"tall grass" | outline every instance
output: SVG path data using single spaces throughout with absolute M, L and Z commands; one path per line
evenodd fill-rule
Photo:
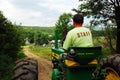
M 51 51 L 51 47 L 44 47 L 39 46 L 35 47 L 31 47 L 30 46 L 29 51 L 41 57 L 45 58 L 49 60 L 52 58 L 50 57 Z
M 94 41 L 94 45 L 97 46 L 98 46 L 98 45 L 102 47 L 102 53 L 103 55 L 101 56 L 105 57 L 109 55 L 113 54 L 110 49 L 109 45 L 106 40 L 103 39 L 103 37 L 97 37 L 97 38 L 92 41 Z

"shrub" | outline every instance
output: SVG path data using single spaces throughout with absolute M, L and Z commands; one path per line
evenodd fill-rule
M 0 66 L 1 64 L 0 69 L 0 80 L 11 80 L 12 70 L 13 70 L 14 62 L 13 60 L 10 56 L 2 54 L 0 56 Z

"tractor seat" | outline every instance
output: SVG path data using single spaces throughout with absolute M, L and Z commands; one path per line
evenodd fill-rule
M 73 60 L 66 59 L 65 61 L 65 64 L 68 66 L 74 66 L 87 65 L 92 64 L 96 64 L 100 63 L 98 62 L 100 58 L 100 55 L 102 55 L 102 51 L 101 48 L 102 50 L 101 46 L 95 46 L 93 47 L 71 47 L 68 49 L 69 53 L 67 54 L 69 54 L 71 50 L 75 50 L 73 51 L 75 52 L 69 55 L 73 55 L 71 57 L 75 59 Z

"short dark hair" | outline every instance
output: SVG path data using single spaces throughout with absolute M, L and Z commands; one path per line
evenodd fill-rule
M 79 14 L 75 14 L 73 17 L 73 21 L 77 23 L 83 23 L 84 22 L 84 18 L 83 15 Z

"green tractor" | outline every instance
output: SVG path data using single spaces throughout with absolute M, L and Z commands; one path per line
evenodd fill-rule
M 51 73 L 51 80 L 120 80 L 120 54 L 117 54 L 111 55 L 107 57 L 102 59 L 102 48 L 100 46 L 88 47 L 70 47 L 67 53 L 64 52 L 63 48 L 58 46 L 58 40 L 57 31 L 55 31 L 55 47 L 52 48 L 51 51 L 53 69 Z M 38 80 L 38 63 L 37 61 L 30 58 L 25 58 L 17 61 L 14 69 L 12 80 Z
M 52 48 L 52 54 L 51 52 L 52 58 L 53 69 L 52 72 L 52 80 L 120 80 L 120 55 L 118 54 L 111 55 L 106 58 L 102 59 L 102 50 L 101 46 L 87 47 L 70 47 L 67 53 L 64 52 L 63 48 L 59 47 L 58 46 L 58 37 L 59 36 L 55 35 L 55 47 Z M 57 35 L 57 30 L 56 33 Z

